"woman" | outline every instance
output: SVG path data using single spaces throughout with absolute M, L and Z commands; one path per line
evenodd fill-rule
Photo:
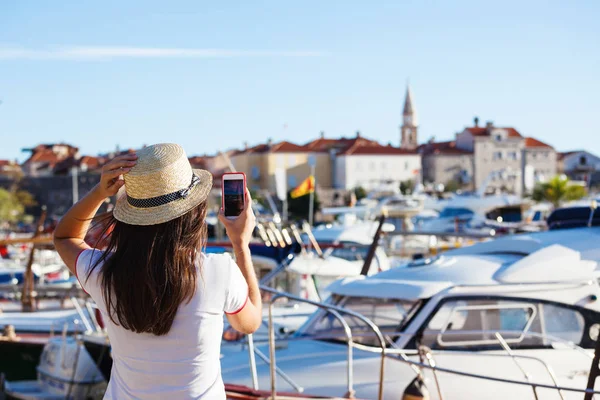
M 101 310 L 112 346 L 113 367 L 105 399 L 225 399 L 225 393 L 220 371 L 220 348 L 224 312 L 233 327 L 243 333 L 252 333 L 259 327 L 261 320 L 261 298 L 248 247 L 255 223 L 250 196 L 246 190 L 246 207 L 240 216 L 233 220 L 224 218 L 222 210 L 219 216 L 233 245 L 237 264 L 227 255 L 207 255 L 201 252 L 206 239 L 206 222 L 207 198 L 212 186 L 212 174 L 203 170 L 192 170 L 183 148 L 174 144 L 159 144 L 144 148 L 136 153 L 117 157 L 103 167 L 100 183 L 66 213 L 55 230 L 54 243 L 60 256 Z M 83 241 L 92 219 L 103 201 L 117 193 L 117 201 L 107 225 L 112 231 L 105 251 L 92 248 Z

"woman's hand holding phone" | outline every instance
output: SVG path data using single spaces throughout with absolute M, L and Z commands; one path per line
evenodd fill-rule
M 225 216 L 223 208 L 221 208 L 218 217 L 221 222 L 225 227 L 227 235 L 234 246 L 248 246 L 251 240 L 254 229 L 256 225 L 256 220 L 251 206 L 252 204 L 252 200 L 248 189 L 245 187 L 245 202 L 244 207 L 240 215 L 234 218 Z

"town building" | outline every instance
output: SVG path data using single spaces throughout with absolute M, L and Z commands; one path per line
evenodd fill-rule
M 382 146 L 376 141 L 363 137 L 358 131 L 354 137 L 330 138 L 326 138 L 322 131 L 319 138 L 309 142 L 302 146 L 313 155 L 316 163 L 316 174 L 317 182 L 321 182 L 323 187 L 337 189 L 347 189 L 348 185 L 340 180 L 340 174 L 345 174 L 346 163 L 339 160 L 345 153 L 354 151 L 353 149 L 368 147 L 380 147 Z M 339 168 L 343 168 L 342 172 Z
M 558 154 L 552 146 L 537 139 L 530 137 L 525 137 L 524 153 L 522 165 L 524 190 L 529 193 L 537 182 L 547 182 L 558 173 Z
M 423 168 L 426 181 L 446 184 L 451 180 L 472 189 L 500 190 L 520 194 L 531 191 L 536 183 L 546 181 L 557 173 L 557 160 L 556 151 L 549 145 L 531 137 L 525 137 L 513 127 L 499 127 L 488 121 L 485 126 L 479 126 L 478 118 L 474 118 L 474 126 L 465 128 L 462 132 L 456 134 L 455 141 L 438 143 L 432 142 L 418 147 L 423 157 Z
M 311 174 L 311 167 L 313 163 L 317 188 L 324 190 L 338 190 L 345 191 L 359 187 L 373 189 L 384 184 L 419 179 L 421 168 L 421 157 L 416 151 L 382 144 L 363 137 L 358 131 L 353 138 L 326 138 L 323 132 L 320 137 L 303 145 L 299 145 L 286 141 L 275 143 L 271 141 L 251 147 L 247 147 L 232 154 L 230 158 L 235 169 L 246 174 L 249 188 L 265 189 L 271 192 L 276 192 L 276 170 L 285 170 L 287 189 L 295 187 Z
M 367 190 L 372 190 L 390 183 L 399 183 L 405 181 L 414 181 L 419 178 L 421 171 L 421 156 L 414 150 L 394 147 L 390 145 L 384 146 L 379 144 L 373 145 L 357 143 L 345 150 L 341 151 L 335 155 L 334 176 L 334 188 L 349 190 L 358 187 L 362 187 Z
M 448 184 L 450 182 L 455 182 L 461 187 L 468 189 L 474 189 L 472 176 L 473 178 L 474 162 L 473 152 L 458 148 L 455 141 L 437 142 L 432 140 L 427 143 L 419 146 L 418 150 L 422 157 L 423 182 Z
M 30 156 L 22 165 L 23 171 L 26 176 L 50 176 L 54 175 L 54 170 L 57 165 L 65 160 L 74 159 L 79 159 L 79 149 L 67 144 L 62 143 L 58 144 L 42 144 L 30 149 L 24 149 L 22 150 L 31 152 Z
M 64 214 L 73 203 L 74 197 L 80 198 L 98 183 L 102 165 L 111 157 L 105 156 L 81 156 L 78 148 L 64 143 L 56 144 L 41 144 L 23 151 L 32 152 L 25 162 L 21 165 L 23 176 L 18 182 L 19 188 L 30 192 L 34 197 L 38 205 L 36 209 L 27 211 L 35 215 L 39 215 L 41 206 L 46 206 L 50 217 L 56 217 Z
M 229 158 L 235 170 L 245 173 L 248 187 L 255 190 L 265 189 L 271 192 L 276 192 L 276 171 L 279 169 L 286 171 L 287 187 L 294 187 L 309 175 L 310 169 L 308 162 L 309 152 L 302 146 L 286 141 L 275 143 L 270 139 L 266 143 L 260 144 L 252 147 L 248 146 L 231 154 Z M 322 178 L 320 173 L 318 179 Z
M 18 162 L 14 160 L 0 160 L 0 177 L 2 177 L 10 179 L 19 177 L 23 174 L 22 169 Z
M 558 154 L 558 168 L 559 172 L 566 175 L 570 178 L 575 180 L 586 181 L 590 186 L 600 184 L 600 157 L 584 150 L 563 152 Z
M 203 169 L 212 173 L 213 177 L 213 189 L 218 191 L 221 187 L 221 180 L 224 173 L 230 172 L 235 168 L 231 162 L 229 156 L 235 153 L 237 151 L 228 151 L 226 152 L 220 152 L 215 155 L 206 155 L 189 157 L 189 161 L 193 169 Z

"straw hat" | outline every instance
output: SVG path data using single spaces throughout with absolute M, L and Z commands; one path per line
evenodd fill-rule
M 197 169 L 192 169 L 188 159 L 182 147 L 176 144 L 156 144 L 137 151 L 137 163 L 128 173 L 123 176 L 125 183 L 117 195 L 117 199 L 113 214 L 116 219 L 122 222 L 133 225 L 156 225 L 172 220 L 185 214 L 207 199 L 209 193 L 212 187 L 212 174 L 205 170 Z

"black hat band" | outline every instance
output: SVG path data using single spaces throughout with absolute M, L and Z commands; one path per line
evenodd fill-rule
M 149 208 L 161 206 L 177 200 L 186 198 L 189 194 L 192 188 L 200 182 L 200 178 L 193 173 L 191 184 L 186 188 L 182 189 L 175 192 L 151 198 L 143 199 L 138 199 L 131 197 L 127 194 L 127 202 L 132 206 L 138 208 Z

